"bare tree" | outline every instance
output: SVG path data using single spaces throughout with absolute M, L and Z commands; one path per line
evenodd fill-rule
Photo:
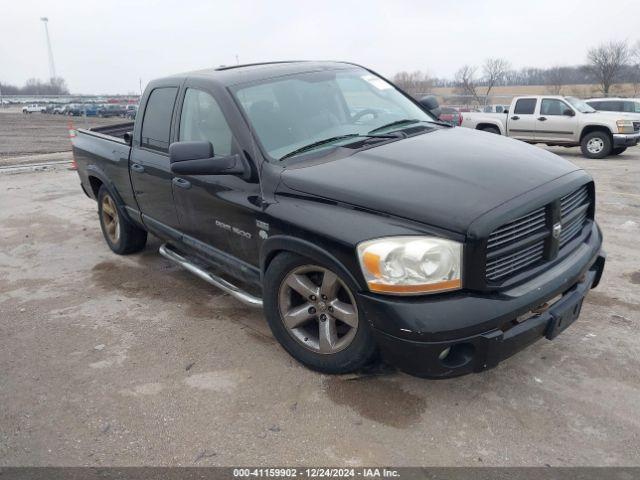
M 632 49 L 631 54 L 632 60 L 632 64 L 630 67 L 630 78 L 633 90 L 633 95 L 637 97 L 640 93 L 640 40 L 638 40 Z
M 589 50 L 587 56 L 589 64 L 588 68 L 599 84 L 602 92 L 604 96 L 608 96 L 611 87 L 616 81 L 620 73 L 630 59 L 630 50 L 626 41 L 612 42 L 602 44 Z
M 418 96 L 426 93 L 430 91 L 433 85 L 433 81 L 427 72 L 418 71 L 410 72 L 403 71 L 396 74 L 393 78 L 394 83 L 400 88 L 413 96 Z
M 477 92 L 477 88 L 475 76 L 476 74 L 476 67 L 468 65 L 464 65 L 455 73 L 455 80 L 458 92 L 468 98 L 472 97 L 471 103 L 475 100 L 478 104 L 482 103 Z
M 501 83 L 505 77 L 510 68 L 509 62 L 503 59 L 497 58 L 488 58 L 483 65 L 484 82 L 487 88 L 485 101 L 488 101 L 490 93 L 493 87 Z
M 554 95 L 560 95 L 562 89 L 567 83 L 568 76 L 567 73 L 567 69 L 564 67 L 555 66 L 545 71 L 544 75 L 545 83 L 549 92 Z

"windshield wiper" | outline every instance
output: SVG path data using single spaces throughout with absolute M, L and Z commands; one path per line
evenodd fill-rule
M 421 120 L 411 119 L 401 119 L 403 120 L 398 120 L 381 126 L 369 131 L 368 133 L 371 133 L 395 126 L 412 124 L 422 122 Z
M 372 138 L 398 138 L 398 135 L 374 135 L 351 133 L 353 134 L 340 135 L 317 141 L 299 148 L 290 152 L 279 158 L 279 162 L 285 159 L 299 154 L 333 142 L 345 139 L 357 137 Z

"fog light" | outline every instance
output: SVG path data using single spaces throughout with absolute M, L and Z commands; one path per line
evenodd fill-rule
M 438 358 L 441 360 L 444 360 L 449 354 L 451 349 L 452 348 L 448 347 L 441 351 Z

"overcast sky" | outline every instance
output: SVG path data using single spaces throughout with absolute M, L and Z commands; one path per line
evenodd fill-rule
M 513 67 L 571 65 L 583 63 L 589 46 L 613 39 L 640 40 L 640 0 L 539 0 L 535 1 L 501 0 L 436 0 L 298 1 L 186 0 L 177 1 L 67 0 L 44 1 L 12 0 L 3 5 L 0 27 L 0 82 L 21 85 L 30 77 L 49 78 L 44 29 L 39 17 L 48 16 L 56 69 L 74 93 L 129 93 L 138 91 L 140 78 L 143 85 L 151 79 L 169 74 L 234 63 L 237 55 L 241 63 L 290 59 L 314 59 L 347 60 L 363 64 L 389 77 L 399 70 L 427 70 L 432 76 L 451 77 L 463 63 L 480 64 L 487 57 L 503 57 L 510 61 Z

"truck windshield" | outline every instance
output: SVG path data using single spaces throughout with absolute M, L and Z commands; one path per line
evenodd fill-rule
M 574 97 L 565 97 L 566 101 L 568 102 L 575 108 L 582 113 L 592 113 L 596 112 L 596 110 L 583 101 Z
M 271 79 L 255 84 L 237 86 L 233 93 L 269 156 L 275 159 L 280 159 L 307 146 L 313 145 L 314 150 L 352 142 L 360 136 L 366 136 L 373 131 L 380 135 L 412 127 L 419 122 L 434 122 L 433 118 L 386 81 L 363 69 L 312 72 Z

